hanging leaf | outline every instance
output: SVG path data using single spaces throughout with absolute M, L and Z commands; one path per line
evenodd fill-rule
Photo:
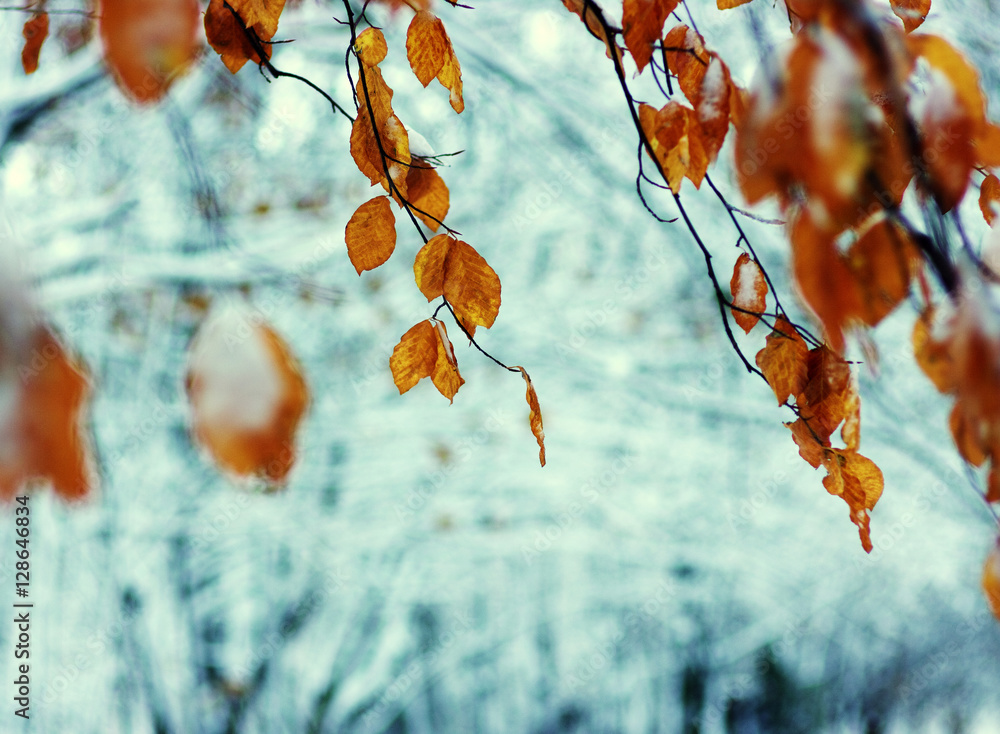
M 719 10 L 723 10 L 735 8 L 750 2 L 752 0 L 717 0 L 717 7 Z
M 346 225 L 345 238 L 349 257 L 359 276 L 364 271 L 374 269 L 388 260 L 394 249 L 396 241 L 395 219 L 388 196 L 379 196 L 360 205 Z
M 783 318 L 778 318 L 771 334 L 766 338 L 766 347 L 757 353 L 755 360 L 775 394 L 779 405 L 783 405 L 789 398 L 798 395 L 805 389 L 808 379 L 808 363 L 809 351 L 807 345 L 792 325 Z
M 22 52 L 22 66 L 26 75 L 34 73 L 38 69 L 40 51 L 49 31 L 49 17 L 47 13 L 41 12 L 28 19 L 23 26 L 22 33 L 25 42 Z
M 826 450 L 829 446 L 829 440 L 822 441 L 810 431 L 808 424 L 800 418 L 795 421 L 783 424 L 791 431 L 793 439 L 798 447 L 800 456 L 814 468 L 819 468 L 826 459 Z
M 540 464 L 543 468 L 546 463 L 544 441 L 544 432 L 541 412 L 536 392 L 530 377 L 525 369 L 519 366 L 514 367 L 520 371 L 526 384 L 526 397 L 529 407 L 529 425 L 539 447 L 539 458 Z
M 386 57 L 388 49 L 383 33 L 377 28 L 369 27 L 356 36 L 356 49 L 359 60 L 366 66 L 371 67 L 380 64 Z
M 930 10 L 931 4 L 931 0 L 890 0 L 891 6 L 893 11 L 903 22 L 905 30 L 908 34 L 919 27 L 925 20 Z
M 472 335 L 476 325 L 490 328 L 494 322 L 501 304 L 501 285 L 498 276 L 473 247 L 447 234 L 440 234 L 431 239 L 417 254 L 414 265 L 415 281 L 429 302 L 443 295 L 450 303 L 456 315 Z
M 442 178 L 432 166 L 423 157 L 413 156 L 406 178 L 407 201 L 415 208 L 414 214 L 428 227 L 433 231 L 437 231 L 448 213 L 450 204 L 450 193 Z
M 408 58 L 411 68 L 421 84 L 425 87 L 436 77 L 441 84 L 450 91 L 450 104 L 456 112 L 461 113 L 464 109 L 462 90 L 461 69 L 453 48 L 442 21 L 432 13 L 422 10 L 416 13 L 408 28 L 406 45 Z
M 868 326 L 875 326 L 907 297 L 913 277 L 923 262 L 919 251 L 906 230 L 888 218 L 882 218 L 866 228 L 846 254 L 846 262 L 857 286 L 861 310 L 857 317 Z
M 824 344 L 809 351 L 808 360 L 808 378 L 804 388 L 796 397 L 800 417 L 808 423 L 811 430 L 824 441 L 828 440 L 840 424 L 848 416 L 850 408 L 851 375 L 848 363 Z
M 989 608 L 993 615 L 1000 621 L 1000 545 L 995 545 L 988 554 L 985 560 L 981 578 L 981 586 Z
M 433 375 L 438 358 L 438 340 L 435 329 L 430 320 L 425 320 L 415 325 L 404 334 L 394 349 L 390 359 L 390 367 L 394 381 L 400 393 L 405 393 L 417 384 L 419 380 Z
M 678 6 L 680 0 L 624 0 L 622 20 L 625 44 L 635 60 L 638 70 L 641 72 L 651 60 L 654 44 L 660 40 L 666 19 Z
M 1000 201 L 1000 178 L 993 174 L 989 174 L 983 181 L 980 186 L 979 206 L 987 223 L 992 226 L 997 217 L 997 210 L 995 204 Z
M 248 309 L 231 307 L 210 316 L 199 330 L 190 348 L 185 387 L 192 410 L 193 435 L 221 468 L 242 477 L 258 477 L 276 485 L 284 481 L 295 461 L 295 433 L 309 401 L 309 393 L 298 362 L 285 342 L 257 313 Z
M 377 66 L 361 68 L 356 90 L 359 101 L 358 114 L 353 124 L 350 140 L 351 153 L 360 171 L 367 176 L 373 185 L 381 183 L 388 192 L 391 188 L 386 174 L 387 170 L 396 189 L 405 197 L 407 190 L 407 177 L 409 173 L 411 160 L 408 135 L 405 126 L 393 112 L 391 104 L 393 93 L 385 82 Z
M 154 102 L 163 96 L 175 78 L 186 71 L 198 54 L 197 30 L 200 11 L 196 0 L 102 0 L 99 26 L 106 62 L 119 87 L 139 103 Z
M 438 321 L 434 324 L 434 329 L 437 340 L 437 356 L 431 376 L 432 382 L 441 394 L 452 402 L 455 395 L 464 382 L 459 372 L 453 346 L 447 335 L 447 331 L 443 322 Z
M 261 58 L 240 21 L 225 4 L 224 0 L 210 0 L 204 19 L 204 26 L 206 38 L 211 46 L 220 56 L 224 64 L 231 73 L 235 74 L 249 61 L 255 64 L 261 63 Z M 258 32 L 259 45 L 265 59 L 271 59 L 271 44 L 267 42 L 271 37 L 261 37 Z
M 882 472 L 874 462 L 854 451 L 849 450 L 829 449 L 825 465 L 829 475 L 823 479 L 824 486 L 829 493 L 842 497 L 849 507 L 852 522 L 858 526 L 860 538 L 865 551 L 870 553 L 873 547 L 870 537 L 870 514 L 881 496 L 884 486 L 884 478 Z
M 915 322 L 912 339 L 915 360 L 924 373 L 941 393 L 951 393 L 955 388 L 954 370 L 948 342 L 934 338 L 936 312 L 933 306 L 928 306 Z
M 766 296 L 768 292 L 768 287 L 760 266 L 745 253 L 741 253 L 737 260 L 730 283 L 733 302 L 735 308 L 731 309 L 734 319 L 746 334 L 760 321 L 760 314 L 766 310 Z
M 82 499 L 94 488 L 96 481 L 93 457 L 84 430 L 83 414 L 91 389 L 85 370 L 47 326 L 39 325 L 24 339 L 10 344 L 5 337 L 0 354 L 6 373 L 0 381 L 0 389 L 6 397 L 0 409 L 0 497 L 10 499 L 33 480 L 50 481 L 56 493 L 68 500 Z

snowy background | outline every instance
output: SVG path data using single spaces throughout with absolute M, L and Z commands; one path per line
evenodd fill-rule
M 947 436 L 947 405 L 912 363 L 908 338 L 915 310 L 907 305 L 878 329 L 880 368 L 862 368 L 863 452 L 883 467 L 887 487 L 871 521 L 875 551 L 864 555 L 845 503 L 822 489 L 821 476 L 798 457 L 769 387 L 744 372 L 726 341 L 703 262 L 682 224 L 658 225 L 635 196 L 636 141 L 610 64 L 599 45 L 559 3 L 490 1 L 468 11 L 440 8 L 463 68 L 467 110 L 456 117 L 440 85 L 423 90 L 404 62 L 406 13 L 384 23 L 391 55 L 382 66 L 400 116 L 441 152 L 464 150 L 442 173 L 453 194 L 448 222 L 488 259 L 503 281 L 501 317 L 479 341 L 501 360 L 530 370 L 544 411 L 549 465 L 539 469 L 521 381 L 455 341 L 465 384 L 451 407 L 427 381 L 400 398 L 388 370 L 388 357 L 403 331 L 433 312 L 413 283 L 412 258 L 421 243 L 406 224 L 389 264 L 357 278 L 342 241 L 347 218 L 372 193 L 348 154 L 348 123 L 294 79 L 268 83 L 250 66 L 233 78 L 210 51 L 159 107 L 132 108 L 102 72 L 96 41 L 69 56 L 50 40 L 35 76 L 24 79 L 18 59 L 22 15 L 0 12 L 0 206 L 2 244 L 21 253 L 50 319 L 88 363 L 96 388 L 91 423 L 103 480 L 92 500 L 70 507 L 44 491 L 32 503 L 32 719 L 14 719 L 7 687 L 0 731 L 90 732 L 1000 732 L 1000 632 L 977 587 L 994 529 Z M 284 494 L 256 494 L 221 476 L 190 440 L 181 376 L 205 295 L 216 305 L 242 303 L 269 319 L 302 361 L 314 399 L 300 432 L 301 456 Z M 342 64 L 349 35 L 332 19 L 342 6 L 306 3 L 282 18 L 276 66 L 305 75 L 349 105 Z M 747 85 L 760 55 L 747 21 L 754 11 L 775 43 L 788 36 L 782 8 L 762 1 L 722 15 L 709 2 L 693 11 L 701 31 Z M 939 8 L 924 28 L 953 38 L 980 66 L 998 118 L 995 1 L 967 0 Z M 712 191 L 685 184 L 683 196 L 726 282 L 737 254 L 736 237 Z M 748 221 L 746 227 L 777 280 L 786 282 L 781 228 Z M 13 519 L 0 520 L 0 580 L 13 598 Z M 12 625 L 0 625 L 4 680 L 13 680 Z M 986 231 L 972 201 L 966 224 L 978 238 Z M 713 175 L 737 203 L 725 162 Z M 742 341 L 750 357 L 763 345 L 763 329 Z M 669 198 L 652 197 L 662 216 L 674 216 Z

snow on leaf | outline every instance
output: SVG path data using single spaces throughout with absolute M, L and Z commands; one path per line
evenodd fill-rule
M 980 186 L 979 206 L 987 223 L 992 226 L 997 217 L 997 209 L 995 205 L 1000 199 L 1000 179 L 994 174 L 989 174 L 983 181 Z
M 841 437 L 847 449 L 857 451 L 860 446 L 860 429 L 861 423 L 860 398 L 856 376 L 852 373 L 845 399 L 845 410 L 846 414 L 844 422 L 841 428 Z
M 446 184 L 437 172 L 424 158 L 413 156 L 406 178 L 407 201 L 415 208 L 413 213 L 433 231 L 437 231 L 449 211 L 450 201 L 450 194 Z
M 526 397 L 529 407 L 529 424 L 539 446 L 539 458 L 540 464 L 543 468 L 546 463 L 544 441 L 544 432 L 541 412 L 536 392 L 532 382 L 526 370 L 521 366 L 514 367 L 521 372 L 526 384 Z
M 388 50 L 384 35 L 378 28 L 369 27 L 357 35 L 355 48 L 359 59 L 366 66 L 371 67 L 380 63 L 385 59 Z
M 400 393 L 405 393 L 417 384 L 419 380 L 433 375 L 438 358 L 438 339 L 435 329 L 429 319 L 415 325 L 404 334 L 394 349 L 390 359 L 390 367 L 394 381 Z
M 436 336 L 436 359 L 431 375 L 432 382 L 441 394 L 453 402 L 453 398 L 464 382 L 459 372 L 453 346 L 447 335 L 447 331 L 443 322 L 437 321 L 434 327 L 434 332 Z
M 449 37 L 440 18 L 423 9 L 415 14 L 408 28 L 406 46 L 409 63 L 415 75 L 425 88 L 435 76 L 441 84 L 450 91 L 450 102 L 455 111 L 461 113 L 464 109 L 464 101 L 462 95 L 461 69 Z
M 766 338 L 766 346 L 757 353 L 755 360 L 775 394 L 779 405 L 783 405 L 788 399 L 801 393 L 807 384 L 809 350 L 803 339 L 791 324 L 783 318 L 778 318 L 771 334 Z
M 823 479 L 823 483 L 828 492 L 842 497 L 849 507 L 852 522 L 858 526 L 860 539 L 865 550 L 869 554 L 873 548 L 870 537 L 870 513 L 880 498 L 884 487 L 884 478 L 882 472 L 874 462 L 852 450 L 829 449 L 824 464 L 828 471 L 828 476 Z
M 47 326 L 37 325 L 23 342 L 3 344 L 0 358 L 5 364 L 4 391 L 13 394 L 12 400 L 4 403 L 5 410 L 0 411 L 0 498 L 9 499 L 24 489 L 25 483 L 38 479 L 50 481 L 56 493 L 68 500 L 80 499 L 87 495 L 96 484 L 93 457 L 83 426 L 83 411 L 91 390 L 90 382 L 83 367 L 69 352 Z
M 22 52 L 22 67 L 26 75 L 34 73 L 38 69 L 40 51 L 49 31 L 49 17 L 47 13 L 41 12 L 28 19 L 23 26 L 22 33 L 25 42 Z
M 678 6 L 680 0 L 624 0 L 622 20 L 625 44 L 635 61 L 640 73 L 651 60 L 654 44 L 660 40 L 666 19 Z
M 99 24 L 105 60 L 118 86 L 137 102 L 144 103 L 156 101 L 164 95 L 174 79 L 187 70 L 198 54 L 197 30 L 200 11 L 196 0 L 102 0 Z
M 259 477 L 277 486 L 282 483 L 295 462 L 295 433 L 309 401 L 309 393 L 298 362 L 285 341 L 258 314 L 246 308 L 229 307 L 211 315 L 200 328 L 191 346 L 185 385 L 192 412 L 192 429 L 195 437 L 221 468 L 241 477 Z
M 908 34 L 919 27 L 924 21 L 930 10 L 931 4 L 931 0 L 890 0 L 892 10 L 903 22 L 905 30 Z
M 395 220 L 388 196 L 378 196 L 360 205 L 346 226 L 345 237 L 349 258 L 359 275 L 364 271 L 374 269 L 388 260 L 394 249 L 396 241 Z
M 760 316 L 766 309 L 766 297 L 768 289 L 763 273 L 759 265 L 745 253 L 741 253 L 736 262 L 730 284 L 733 302 L 735 308 L 731 309 L 734 318 L 738 325 L 748 334 L 759 321 Z
M 668 32 L 663 41 L 669 69 L 676 75 L 679 87 L 691 104 L 696 107 L 700 101 L 702 84 L 707 72 L 711 58 L 705 47 L 702 36 L 687 26 L 682 24 L 674 27 Z

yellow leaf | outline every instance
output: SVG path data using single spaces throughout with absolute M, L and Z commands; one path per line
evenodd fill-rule
M 432 231 L 436 231 L 444 220 L 449 210 L 450 202 L 449 190 L 439 174 L 425 159 L 413 156 L 406 179 L 407 200 L 415 208 L 414 214 L 424 222 Z
M 365 66 L 372 67 L 382 62 L 387 54 L 387 45 L 382 31 L 377 28 L 369 27 L 356 36 L 356 49 L 359 59 Z
M 434 328 L 437 343 L 435 364 L 431 376 L 432 381 L 439 392 L 451 402 L 464 381 L 459 372 L 453 346 L 448 337 L 444 322 L 437 321 Z
M 494 322 L 501 304 L 501 285 L 498 276 L 482 257 L 470 245 L 447 234 L 442 234 L 431 239 L 417 254 L 414 265 L 415 281 L 429 302 L 442 295 L 449 301 L 456 315 L 472 334 L 477 324 L 489 328 Z

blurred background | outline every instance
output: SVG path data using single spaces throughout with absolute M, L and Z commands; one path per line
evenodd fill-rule
M 358 278 L 343 245 L 346 220 L 372 192 L 348 152 L 349 124 L 318 95 L 291 78 L 269 82 L 250 65 L 233 77 L 210 50 L 157 107 L 131 106 L 102 70 L 98 41 L 67 15 L 30 78 L 19 69 L 21 13 L 0 12 L 0 225 L 5 257 L 22 259 L 48 318 L 89 367 L 96 393 L 88 415 L 102 480 L 92 498 L 70 506 L 45 490 L 32 497 L 32 710 L 26 723 L 4 710 L 0 730 L 34 732 L 533 732 L 1000 732 L 1000 632 L 979 591 L 979 574 L 996 528 L 955 452 L 946 425 L 948 405 L 914 366 L 908 337 L 915 312 L 908 304 L 877 329 L 880 361 L 860 368 L 864 452 L 883 468 L 887 488 L 872 518 L 873 553 L 865 555 L 845 505 L 798 455 L 768 386 L 744 371 L 726 340 L 704 262 L 681 223 L 658 225 L 635 197 L 636 139 L 611 66 L 601 47 L 559 2 L 482 1 L 469 11 L 438 4 L 464 73 L 466 112 L 455 116 L 440 85 L 421 88 L 404 61 L 407 12 L 369 11 L 384 27 L 391 51 L 382 66 L 398 115 L 439 153 L 460 151 L 441 172 L 452 194 L 448 222 L 488 259 L 503 281 L 503 304 L 495 327 L 476 336 L 489 353 L 530 370 L 544 413 L 549 465 L 539 468 L 521 381 L 454 339 L 465 383 L 452 406 L 425 381 L 400 398 L 387 361 L 401 334 L 434 311 L 413 284 L 412 260 L 421 242 L 404 222 L 392 260 Z M 187 346 L 209 309 L 237 302 L 268 319 L 301 360 L 313 399 L 299 436 L 301 454 L 285 491 L 269 495 L 223 477 L 191 440 L 183 383 Z M 342 4 L 305 2 L 284 11 L 273 63 L 306 77 L 349 105 Z M 767 43 L 788 37 L 784 8 L 760 1 L 723 14 L 710 3 L 691 9 L 702 33 L 746 86 L 764 49 L 749 31 L 754 13 Z M 936 3 L 924 29 L 953 39 L 979 67 L 997 120 L 995 1 Z M 711 190 L 684 183 L 683 197 L 726 282 L 737 255 L 736 234 Z M 788 291 L 782 227 L 746 220 L 746 228 L 775 279 Z M 14 523 L 10 507 L 0 521 L 0 578 L 13 599 Z M 727 143 L 713 177 L 735 204 Z M 669 197 L 653 194 L 650 203 L 664 218 L 677 215 Z M 764 343 L 764 327 L 740 341 L 751 357 Z M 13 650 L 14 624 L 0 625 L 0 650 Z M 969 196 L 974 238 L 987 231 Z M 16 676 L 13 655 L 4 651 L 5 678 Z

